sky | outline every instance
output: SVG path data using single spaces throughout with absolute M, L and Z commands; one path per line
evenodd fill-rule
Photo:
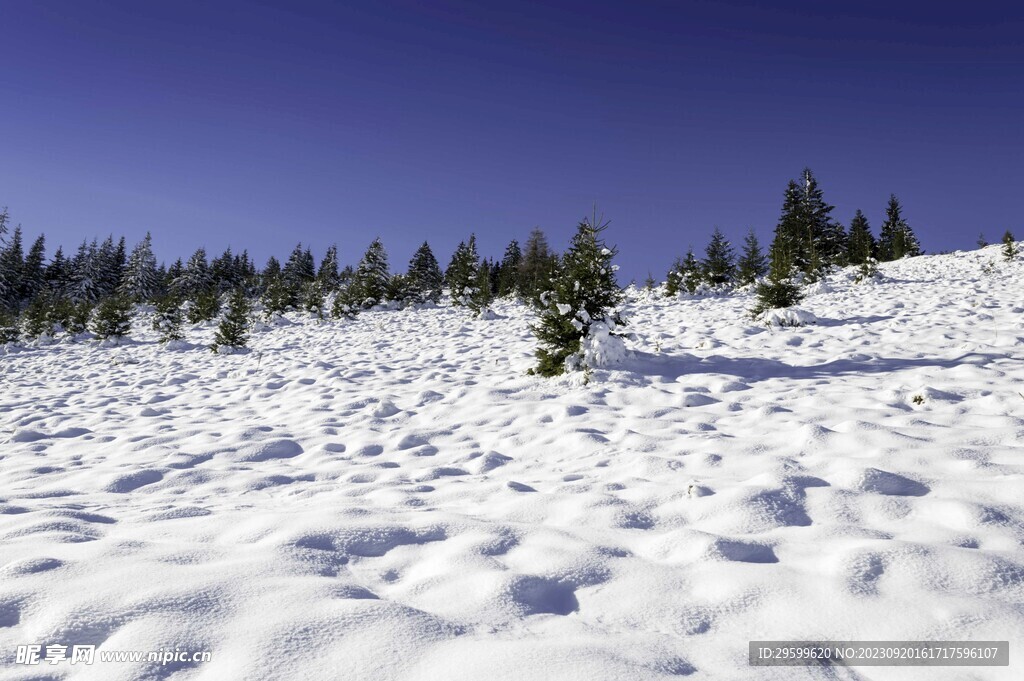
M 0 201 L 30 239 L 45 232 L 50 254 L 58 243 L 71 250 L 84 239 L 124 234 L 131 245 L 151 230 L 158 258 L 169 262 L 204 245 L 210 254 L 247 248 L 258 262 L 286 255 L 301 241 L 318 255 L 337 242 L 342 262 L 355 264 L 374 236 L 383 239 L 395 271 L 403 271 L 416 246 L 428 239 L 443 267 L 457 243 L 475 232 L 482 254 L 499 258 L 508 242 L 541 227 L 557 250 L 565 249 L 578 221 L 596 210 L 611 222 L 605 237 L 618 248 L 621 282 L 660 276 L 691 245 L 700 253 L 716 225 L 738 245 L 749 228 L 767 245 L 779 216 L 785 184 L 809 166 L 844 224 L 861 208 L 878 234 L 888 196 L 895 192 L 927 252 L 974 248 L 980 231 L 995 243 L 1007 228 L 1024 237 L 1024 3 L 873 2 L 453 2 L 127 2 L 0 0 Z

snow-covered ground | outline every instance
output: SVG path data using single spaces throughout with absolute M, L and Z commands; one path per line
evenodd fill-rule
M 1024 261 L 982 268 L 1000 257 L 992 246 L 982 251 L 923 257 L 883 266 L 884 282 L 854 286 L 848 273 L 832 276 L 800 305 L 819 319 L 805 328 L 765 329 L 744 318 L 751 297 L 630 300 L 631 358 L 618 370 L 593 372 L 590 382 L 528 378 L 534 345 L 525 308 L 500 304 L 496 320 L 474 320 L 462 309 L 366 313 L 350 323 L 301 321 L 254 334 L 251 354 L 220 356 L 201 349 L 166 351 L 142 328 L 127 345 L 108 349 L 87 341 L 11 351 L 0 358 L 0 673 L 3 679 L 379 679 L 418 680 L 743 678 L 1020 679 L 1024 663 Z M 1010 640 L 1011 667 L 805 669 L 748 667 L 749 639 Z M 213 660 L 195 664 L 15 665 L 17 645 L 94 644 L 101 650 L 208 649 Z M 189 332 L 192 343 L 210 342 L 208 330 Z

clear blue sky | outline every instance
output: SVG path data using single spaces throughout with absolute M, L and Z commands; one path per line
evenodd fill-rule
M 286 255 L 300 239 L 319 254 L 336 241 L 344 262 L 355 262 L 373 236 L 381 236 L 398 270 L 426 237 L 444 265 L 457 242 L 475 230 L 484 254 L 499 256 L 507 242 L 540 225 L 560 251 L 593 202 L 613 222 L 608 239 L 619 246 L 622 281 L 663 272 L 691 243 L 700 250 L 717 224 L 736 242 L 752 226 L 767 243 L 776 222 L 786 182 L 809 165 L 844 223 L 861 207 L 877 233 L 889 192 L 898 194 L 927 251 L 973 248 L 979 230 L 995 241 L 1007 227 L 1024 236 L 1024 4 L 974 2 L 557 2 L 125 2 L 0 0 L 0 201 L 31 238 L 40 232 L 69 249 L 86 237 L 125 234 L 132 243 L 151 229 L 159 258 L 170 260 L 205 244 L 210 253 L 247 246 L 261 264 L 269 254 Z

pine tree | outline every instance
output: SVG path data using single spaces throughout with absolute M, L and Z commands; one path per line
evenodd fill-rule
M 16 313 L 19 308 L 23 279 L 24 259 L 21 226 L 16 226 L 13 232 L 12 237 L 0 253 L 0 307 Z
M 504 297 L 520 296 L 520 279 L 523 254 L 518 241 L 512 240 L 506 248 L 500 266 L 500 275 L 498 279 L 498 287 L 497 296 Z
M 156 259 L 152 251 L 152 237 L 148 231 L 145 237 L 133 249 L 127 261 L 124 274 L 119 289 L 119 293 L 136 302 L 143 302 L 153 300 L 159 288 Z
M 232 293 L 229 300 L 227 310 L 220 322 L 211 348 L 215 353 L 228 352 L 235 352 L 245 347 L 248 339 L 249 325 L 249 318 L 251 306 L 243 288 L 238 286 Z
M 212 281 L 207 260 L 205 248 L 199 248 L 194 252 L 181 272 L 173 281 L 171 289 L 174 294 L 184 300 L 195 301 L 203 294 L 211 292 L 212 286 Z
M 717 226 L 716 226 L 705 252 L 705 257 L 702 263 L 703 278 L 714 287 L 731 283 L 735 275 L 734 253 L 731 245 Z
M 878 246 L 879 260 L 886 261 L 898 260 L 904 257 L 913 257 L 921 254 L 920 245 L 914 232 L 902 217 L 902 208 L 896 196 L 893 193 L 890 197 L 886 212 L 886 219 L 882 224 Z
M 305 285 L 315 278 L 315 262 L 309 248 L 303 249 L 301 243 L 296 246 L 282 270 L 282 277 L 291 294 L 293 304 L 298 302 Z
M 317 278 L 308 282 L 304 285 L 301 297 L 301 303 L 304 310 L 311 314 L 319 320 L 323 320 L 325 316 L 325 309 L 326 297 L 329 292 L 326 282 Z
M 544 232 L 536 227 L 530 234 L 526 243 L 519 271 L 519 296 L 539 309 L 545 308 L 539 297 L 545 292 L 550 290 L 559 266 L 558 256 L 550 249 Z
M 794 269 L 787 243 L 783 240 L 776 238 L 769 253 L 770 266 L 767 281 L 759 283 L 755 290 L 757 300 L 754 307 L 750 311 L 750 316 L 755 319 L 767 310 L 787 308 L 797 304 L 803 297 L 800 287 L 793 280 Z
M 338 267 L 338 262 L 337 249 L 336 245 L 331 245 L 327 250 L 316 274 L 316 279 L 321 282 L 324 290 L 328 291 L 336 289 L 340 283 Z
M 468 242 L 461 242 L 454 253 L 445 274 L 445 280 L 449 288 L 452 301 L 454 305 L 468 305 L 468 292 L 473 287 L 479 264 L 479 257 L 477 252 L 475 234 L 471 234 Z
M 652 274 L 649 269 L 649 271 L 644 283 L 644 289 L 648 291 L 653 291 L 657 284 L 657 283 Z
M 167 295 L 156 301 L 155 312 L 152 322 L 152 328 L 160 334 L 159 342 L 164 343 L 183 340 L 182 326 L 183 318 L 181 307 L 181 300 L 173 296 Z
M 50 293 L 44 290 L 33 298 L 22 315 L 21 319 L 22 329 L 25 336 L 30 339 L 49 337 L 54 335 L 54 324 L 51 311 L 53 301 Z
M 810 277 L 815 277 L 831 265 L 844 265 L 847 247 L 845 231 L 841 225 L 831 219 L 831 212 L 835 208 L 824 201 L 823 193 L 809 168 L 804 169 L 800 183 L 792 180 L 788 183 L 784 198 L 783 210 L 776 229 L 772 247 L 792 268 Z
M 23 265 L 21 288 L 21 300 L 26 301 L 31 301 L 42 291 L 45 285 L 45 235 L 40 235 L 33 243 L 26 256 Z
M 493 300 L 490 272 L 490 267 L 487 261 L 482 261 L 477 269 L 473 285 L 468 294 L 467 306 L 478 316 L 483 314 Z
M 666 288 L 665 293 L 666 297 L 675 297 L 682 289 L 691 295 L 695 293 L 703 281 L 703 274 L 701 266 L 694 254 L 692 247 L 687 250 L 685 258 L 676 260 L 666 277 Z
M 977 239 L 976 243 L 979 249 L 982 249 L 990 245 L 985 237 L 983 232 L 980 232 Z
M 117 296 L 111 296 L 104 299 L 94 311 L 91 321 L 91 327 L 96 337 L 102 340 L 109 339 L 119 339 L 128 334 L 131 328 L 132 303 L 128 299 Z
M 0 306 L 0 345 L 11 343 L 17 343 L 20 337 L 19 321 L 17 316 Z
M 1011 261 L 1018 255 L 1018 249 L 1015 244 L 1015 239 L 1013 234 L 1008 230 L 1006 230 L 1002 238 L 1002 247 L 1001 252 L 1005 260 Z
M 863 265 L 874 258 L 876 246 L 875 240 L 871 232 L 869 223 L 859 208 L 851 222 L 849 230 L 847 260 L 850 265 Z
M 406 307 L 411 301 L 407 276 L 397 273 L 390 276 L 388 280 L 385 292 L 385 299 L 391 302 L 398 303 L 400 307 Z
M 615 280 L 615 267 L 611 264 L 616 249 L 606 247 L 602 237 L 608 223 L 599 223 L 596 218 L 580 221 L 569 250 L 565 254 L 551 290 L 542 294 L 543 309 L 533 330 L 539 342 L 537 353 L 538 365 L 533 371 L 539 375 L 552 376 L 564 373 L 568 364 L 579 364 L 584 340 L 597 323 L 613 328 L 623 323 L 616 310 L 622 299 L 622 292 Z
M 416 251 L 410 261 L 406 278 L 409 294 L 412 300 L 417 303 L 424 303 L 428 301 L 436 303 L 441 299 L 443 284 L 443 274 L 435 257 L 428 243 L 424 242 Z
M 65 295 L 69 290 L 71 281 L 70 270 L 70 263 L 64 256 L 62 247 L 58 247 L 50 263 L 45 267 L 44 276 L 45 287 L 59 297 Z
M 102 274 L 99 259 L 99 249 L 95 238 L 90 245 L 83 241 L 71 262 L 71 280 L 68 290 L 69 296 L 74 303 L 85 303 L 94 305 L 102 295 Z
M 357 315 L 360 309 L 359 303 L 355 299 L 355 294 L 350 285 L 346 285 L 337 291 L 333 301 L 331 313 L 333 318 L 338 319 L 354 319 Z
M 190 301 L 186 316 L 187 319 L 190 324 L 198 324 L 211 321 L 215 318 L 220 311 L 221 306 L 219 297 L 216 292 L 211 288 L 199 291 Z
M 213 259 L 209 267 L 211 287 L 219 294 L 232 290 L 242 284 L 242 275 L 237 269 L 238 262 L 229 246 L 221 255 Z
M 762 250 L 758 239 L 752 228 L 745 237 L 743 250 L 737 264 L 736 277 L 738 285 L 745 286 L 752 284 L 765 275 L 768 270 L 768 260 Z
M 390 277 L 387 254 L 379 238 L 371 243 L 353 275 L 352 280 L 348 288 L 349 295 L 353 296 L 359 308 L 366 309 L 383 302 L 386 296 L 388 282 Z

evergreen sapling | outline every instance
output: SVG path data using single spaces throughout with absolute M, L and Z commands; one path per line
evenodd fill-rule
M 237 353 L 245 348 L 248 340 L 251 306 L 250 302 L 243 288 L 237 287 L 232 293 L 229 299 L 227 309 L 218 326 L 211 349 L 216 353 L 225 354 Z

